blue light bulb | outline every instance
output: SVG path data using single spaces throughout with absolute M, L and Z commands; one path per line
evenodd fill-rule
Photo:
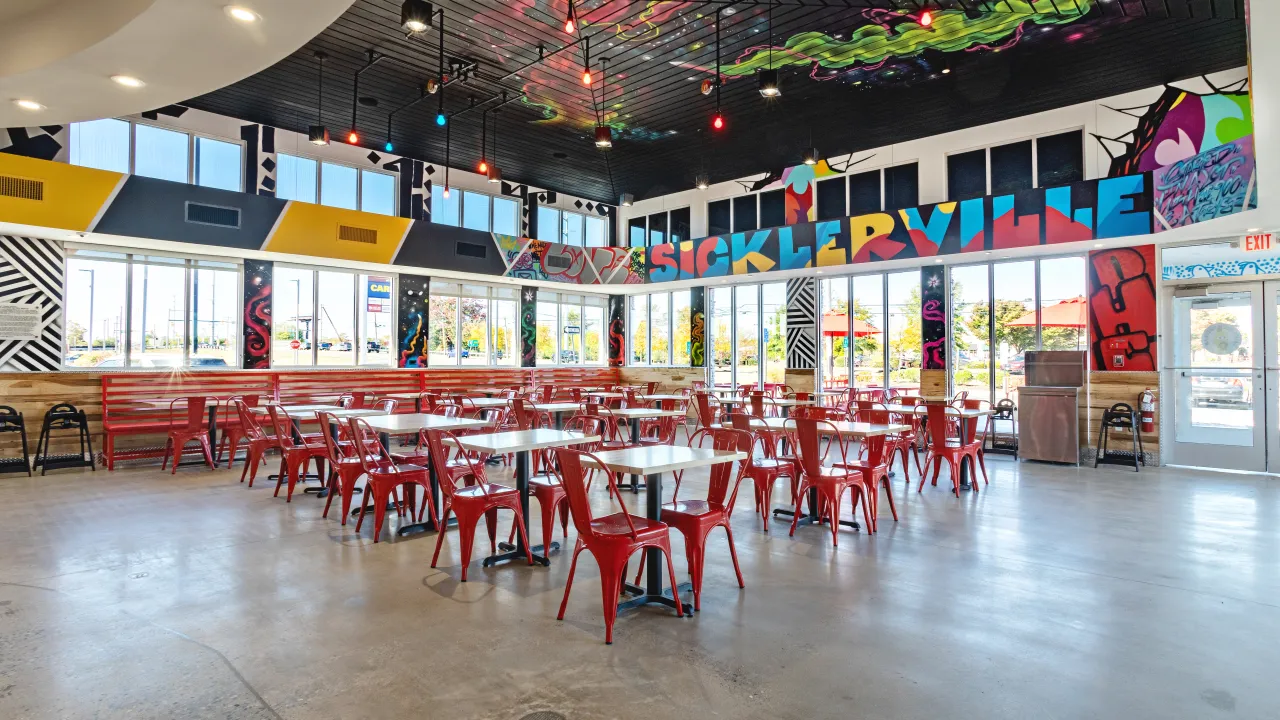
M 442 113 L 438 113 L 436 117 L 436 124 L 439 126 L 443 126 L 447 123 L 446 116 Z
M 393 152 L 393 145 L 389 140 L 385 145 L 384 147 L 386 152 L 391 153 L 389 152 Z

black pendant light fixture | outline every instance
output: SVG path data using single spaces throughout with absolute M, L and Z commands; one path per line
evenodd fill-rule
M 323 146 L 329 144 L 329 131 L 323 124 L 321 117 L 323 94 L 323 72 L 324 64 L 327 54 L 318 50 L 312 53 L 317 60 L 319 69 L 318 78 L 317 123 L 309 127 L 309 141 L 314 144 Z
M 438 79 L 437 83 L 438 109 L 435 121 L 438 126 L 445 126 L 447 122 L 447 117 L 444 111 L 445 69 L 445 53 L 444 10 L 440 9 L 440 13 L 438 48 Z M 449 197 L 446 190 L 446 197 Z
M 487 161 L 486 145 L 487 137 L 487 115 L 490 110 L 486 108 L 482 113 L 482 127 L 481 138 L 482 142 L 480 160 L 477 165 L 477 172 L 484 175 L 488 175 L 489 165 Z
M 821 159 L 821 155 L 816 147 L 810 147 L 805 149 L 802 155 L 803 164 L 812 166 L 817 164 Z
M 772 61 L 773 36 L 772 31 L 772 11 L 774 2 L 770 2 L 768 10 L 768 38 L 769 46 L 767 67 L 758 73 L 759 92 L 763 98 L 778 98 L 781 94 L 778 70 L 773 68 Z
M 594 142 L 597 149 L 608 150 L 613 147 L 612 128 L 603 122 L 603 110 L 597 112 L 597 123 L 594 133 Z M 602 72 L 602 78 L 601 97 L 599 106 L 608 109 L 606 99 L 608 75 L 607 70 L 607 58 L 601 58 Z
M 720 26 L 722 10 L 717 9 L 715 15 L 715 32 L 716 52 L 715 75 L 714 81 L 716 94 L 716 109 L 712 119 L 712 128 L 717 131 L 722 130 L 725 126 L 725 120 L 721 110 L 721 90 L 722 80 L 720 64 L 721 53 L 720 32 Z
M 497 130 L 499 113 L 501 112 L 500 108 L 494 108 L 493 112 L 495 119 L 493 126 L 493 144 L 494 162 L 489 165 L 487 176 L 488 182 L 495 184 L 500 183 L 502 178 L 501 171 L 497 164 L 497 155 L 498 145 Z M 503 102 L 506 103 L 506 93 L 504 90 L 503 95 Z
M 434 10 L 432 4 L 423 0 L 404 0 L 401 7 L 401 23 L 405 31 L 411 33 L 421 33 L 432 26 L 432 17 Z

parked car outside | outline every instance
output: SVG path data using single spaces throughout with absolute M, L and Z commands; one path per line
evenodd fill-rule
M 1238 378 L 1216 377 L 1208 377 L 1200 376 L 1192 385 L 1192 404 L 1196 407 L 1248 407 L 1250 401 L 1242 382 Z
M 347 352 L 352 351 L 353 347 L 351 342 L 344 341 L 337 344 L 336 349 L 338 351 Z

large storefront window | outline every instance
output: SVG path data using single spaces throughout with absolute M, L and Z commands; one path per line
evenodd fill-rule
M 121 253 L 91 249 L 72 249 L 67 262 L 66 353 L 63 360 L 67 366 L 117 368 L 237 367 L 239 363 L 239 267 L 231 262 Z
M 519 337 L 515 288 L 433 281 L 430 288 L 428 327 L 428 362 L 430 366 L 514 366 L 519 364 Z
M 910 390 L 919 388 L 922 353 L 920 274 L 919 270 L 887 274 L 887 294 L 889 365 L 889 386 Z
M 396 362 L 391 343 L 394 285 L 392 277 L 276 265 L 272 301 L 273 334 L 272 365 L 278 367 L 307 367 L 394 366 Z
M 628 326 L 631 332 L 629 339 L 632 349 L 631 364 L 668 365 L 685 366 L 689 365 L 691 294 L 689 290 L 674 291 L 632 296 L 628 299 Z
M 967 391 L 972 399 L 990 400 L 990 347 L 990 265 L 952 267 L 950 270 L 951 306 L 951 322 L 949 326 L 951 345 L 949 366 L 951 371 L 953 391 Z
M 785 283 L 771 283 L 762 285 L 743 285 L 710 289 L 709 300 L 711 362 L 716 384 L 737 384 L 782 383 L 785 376 Z

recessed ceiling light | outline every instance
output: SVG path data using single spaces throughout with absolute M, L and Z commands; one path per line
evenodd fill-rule
M 1249 233 L 1256 233 L 1260 232 L 1261 228 L 1248 228 L 1247 231 Z
M 110 79 L 120 85 L 131 88 L 142 88 L 145 84 L 143 81 L 135 77 L 126 75 L 113 75 Z
M 225 8 L 226 14 L 232 19 L 240 23 L 249 24 L 255 23 L 262 18 L 257 13 L 245 7 L 236 5 L 230 5 Z
M 38 102 L 28 99 L 17 99 L 12 102 L 24 110 L 33 111 L 38 111 L 43 109 L 46 107 Z

